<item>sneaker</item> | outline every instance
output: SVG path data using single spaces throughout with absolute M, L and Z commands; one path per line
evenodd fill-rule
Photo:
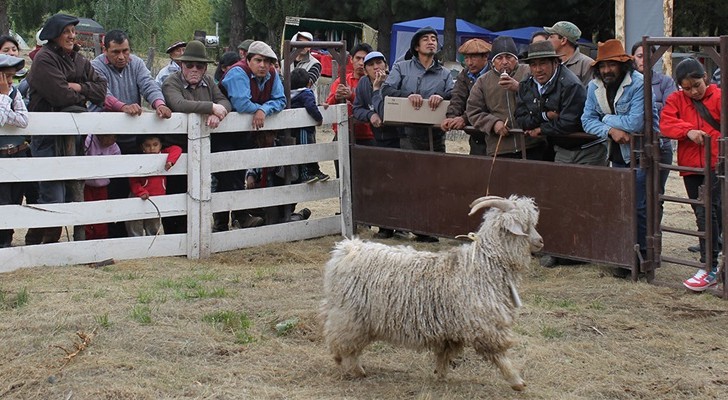
M 700 292 L 704 291 L 710 287 L 717 285 L 717 269 L 713 269 L 710 273 L 702 269 L 699 269 L 694 276 L 688 279 L 683 282 L 684 286 L 693 291 Z
M 244 217 L 242 221 L 236 219 L 232 223 L 232 227 L 235 229 L 241 229 L 246 228 L 257 227 L 262 226 L 265 222 L 263 218 L 257 216 L 253 216 L 249 214 Z
M 319 172 L 314 176 L 316 177 L 318 181 L 322 182 L 327 181 L 330 179 L 330 176 L 326 174 Z
M 305 174 L 301 176 L 301 182 L 307 183 L 308 184 L 317 182 L 319 179 L 319 177 L 315 175 L 309 175 Z

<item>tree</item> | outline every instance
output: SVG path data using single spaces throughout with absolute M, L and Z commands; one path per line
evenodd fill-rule
M 180 40 L 188 40 L 193 37 L 194 31 L 199 30 L 206 31 L 208 35 L 214 33 L 214 26 L 212 22 L 212 9 L 208 0 L 180 0 L 176 11 L 164 22 L 164 30 L 160 36 L 162 40 L 162 47 Z
M 247 23 L 247 4 L 246 0 L 231 0 L 230 17 L 230 24 L 229 35 L 230 33 L 229 45 L 231 49 L 235 49 L 239 43 L 246 39 L 246 34 L 245 30 Z
M 8 15 L 8 0 L 0 0 L 0 33 L 5 34 L 9 33 L 10 25 Z
M 159 42 L 159 34 L 164 32 L 166 19 L 179 9 L 175 0 L 97 0 L 93 7 L 95 19 L 107 30 L 118 29 L 124 30 L 129 36 L 135 52 L 142 52 L 149 47 L 153 47 L 161 51 L 169 44 L 163 41 Z M 190 38 L 193 32 L 189 32 L 184 38 Z
M 307 9 L 308 3 L 298 0 L 247 0 L 248 11 L 253 19 L 257 20 L 265 25 L 267 32 L 267 37 L 266 42 L 271 44 L 274 49 L 281 41 L 281 36 L 286 16 L 302 16 Z

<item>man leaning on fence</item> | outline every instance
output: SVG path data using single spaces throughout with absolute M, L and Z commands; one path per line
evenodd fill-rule
M 492 48 L 490 44 L 481 39 L 474 38 L 465 42 L 458 50 L 463 56 L 466 68 L 461 71 L 458 76 L 452 91 L 452 96 L 446 114 L 446 118 L 441 124 L 441 129 L 445 131 L 462 129 L 469 124 L 466 112 L 467 102 L 471 90 L 478 78 L 487 72 L 488 68 L 488 56 Z M 486 155 L 486 146 L 484 134 L 480 132 L 468 132 L 469 135 L 470 155 Z
M 581 121 L 586 132 L 608 140 L 608 157 L 614 168 L 629 168 L 633 157 L 635 157 L 636 175 L 637 240 L 642 254 L 646 253 L 646 172 L 639 165 L 639 152 L 632 153 L 631 145 L 636 150 L 641 150 L 641 138 L 644 128 L 644 86 L 643 75 L 636 71 L 630 55 L 626 54 L 624 47 L 618 39 L 611 39 L 599 44 L 597 58 L 593 64 L 595 78 L 591 81 L 587 89 L 587 99 Z M 654 102 L 652 102 L 653 132 L 659 132 L 659 120 Z
M 90 62 L 79 53 L 80 47 L 75 44 L 76 32 L 75 26 L 79 23 L 79 19 L 69 15 L 57 14 L 48 18 L 38 38 L 48 41 L 35 57 L 33 67 L 28 75 L 30 103 L 28 107 L 29 111 L 42 112 L 79 112 L 86 111 L 86 102 L 90 102 L 98 106 L 103 106 L 108 85 L 105 80 L 95 72 Z M 32 138 L 31 146 L 33 157 L 77 156 L 76 138 L 60 136 L 38 136 Z M 39 185 L 39 204 L 60 203 L 67 201 L 66 181 L 41 181 Z M 59 241 L 62 227 L 31 228 L 26 236 L 26 244 L 51 243 Z M 82 187 L 79 187 L 80 200 L 83 198 Z
M 207 58 L 206 49 L 202 42 L 194 40 L 187 45 L 183 54 L 176 59 L 181 64 L 181 70 L 170 75 L 163 84 L 162 89 L 166 102 L 174 112 L 193 113 L 204 114 L 206 125 L 212 128 L 217 127 L 231 109 L 230 103 L 210 76 L 206 74 L 208 65 L 214 61 Z M 215 152 L 233 149 L 229 144 L 234 141 L 234 136 L 230 134 L 212 134 L 211 139 L 211 151 Z M 167 193 L 185 193 L 187 188 L 185 176 L 168 176 L 167 181 Z M 186 224 L 184 217 L 169 217 L 163 220 L 165 233 L 183 232 Z M 218 183 L 215 191 L 234 190 L 230 179 L 224 179 L 236 171 L 225 171 L 213 175 Z M 187 152 L 187 135 L 167 135 L 164 139 L 164 146 L 177 145 Z M 220 224 L 227 226 L 227 220 Z M 239 181 L 242 182 L 242 176 Z
M 420 29 L 415 32 L 404 60 L 395 63 L 381 90 L 383 97 L 407 97 L 411 105 L 416 109 L 425 106 L 434 111 L 444 99 L 449 101 L 454 84 L 449 71 L 434 57 L 439 49 L 437 31 L 433 28 L 428 26 Z M 429 131 L 427 127 L 405 126 L 404 131 L 406 138 L 403 142 L 402 148 L 430 151 Z M 439 129 L 432 129 L 433 141 L 433 150 L 437 152 L 445 152 L 445 133 Z

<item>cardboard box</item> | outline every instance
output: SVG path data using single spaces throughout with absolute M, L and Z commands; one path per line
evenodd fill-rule
M 390 122 L 435 125 L 440 125 L 445 118 L 447 108 L 449 104 L 449 100 L 443 100 L 436 110 L 433 112 L 427 104 L 426 98 L 418 111 L 414 109 L 407 98 L 387 97 L 384 100 L 384 123 Z

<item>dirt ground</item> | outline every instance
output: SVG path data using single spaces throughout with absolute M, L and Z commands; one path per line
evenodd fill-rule
M 444 382 L 434 379 L 432 356 L 376 342 L 365 351 L 361 361 L 370 376 L 355 380 L 343 379 L 323 344 L 316 316 L 322 290 L 321 270 L 338 236 L 227 252 L 203 261 L 173 257 L 121 262 L 97 269 L 82 266 L 31 268 L 0 275 L 0 398 L 17 399 L 429 399 L 728 399 L 728 346 L 725 337 L 728 303 L 711 294 L 693 295 L 679 285 L 692 270 L 669 264 L 657 271 L 656 285 L 613 278 L 607 266 L 583 265 L 544 269 L 534 260 L 520 290 L 524 305 L 517 316 L 515 331 L 518 342 L 509 354 L 529 386 L 524 393 L 514 393 L 496 369 L 467 350 Z M 695 228 L 690 208 L 667 205 L 664 222 L 687 228 Z M 695 241 L 689 238 L 666 237 L 664 247 L 669 255 L 690 257 L 685 248 Z M 446 239 L 436 244 L 419 244 L 402 238 L 386 241 L 431 250 L 445 249 L 460 243 Z M 337 202 L 310 205 L 315 214 L 337 211 Z M 448 143 L 449 152 L 463 152 L 467 145 L 462 137 Z M 684 195 L 680 178 L 670 177 L 669 191 Z M 361 229 L 358 234 L 370 240 L 373 232 Z M 331 140 L 325 131 L 320 140 Z

